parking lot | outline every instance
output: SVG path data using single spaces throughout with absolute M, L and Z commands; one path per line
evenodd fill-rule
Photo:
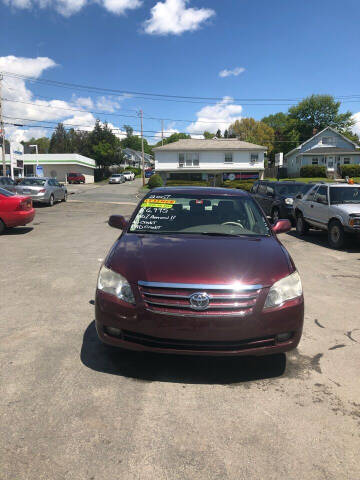
M 281 240 L 291 254 L 302 276 L 306 303 L 304 335 L 297 351 L 274 357 L 233 359 L 229 358 L 184 357 L 117 352 L 108 353 L 96 338 L 93 301 L 97 274 L 102 261 L 119 232 L 107 226 L 108 215 L 116 213 L 130 215 L 136 202 L 138 180 L 133 184 L 82 188 L 74 185 L 70 202 L 38 209 L 34 224 L 12 231 L 0 237 L 1 295 L 1 453 L 0 480 L 41 479 L 122 479 L 126 480 L 225 479 L 359 479 L 360 384 L 359 380 L 360 346 L 359 288 L 360 282 L 360 244 L 353 243 L 347 250 L 337 251 L 328 248 L 326 234 L 316 231 L 301 240 L 292 232 L 281 236 Z

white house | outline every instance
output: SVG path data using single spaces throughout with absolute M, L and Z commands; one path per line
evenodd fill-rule
M 327 127 L 291 151 L 284 155 L 284 165 L 287 169 L 288 176 L 293 177 L 299 177 L 301 166 L 314 165 L 325 166 L 327 174 L 336 176 L 339 172 L 341 165 L 352 164 L 360 164 L 360 150 L 358 145 L 354 142 L 350 140 L 331 127 Z
M 162 176 L 164 183 L 168 180 L 192 180 L 196 181 L 203 180 L 210 181 L 214 185 L 220 185 L 224 180 L 247 179 L 256 179 L 263 176 L 264 168 L 264 156 L 267 151 L 266 147 L 253 144 L 236 139 L 184 139 L 162 146 L 154 148 L 155 158 L 155 171 Z

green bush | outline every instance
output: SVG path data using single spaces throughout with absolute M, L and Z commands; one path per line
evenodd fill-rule
M 341 168 L 341 174 L 342 178 L 345 178 L 347 176 L 351 178 L 360 176 L 360 165 L 342 165 Z
M 125 171 L 129 171 L 135 173 L 136 176 L 141 176 L 142 172 L 143 171 L 139 168 L 133 167 L 129 167 L 125 169 L 122 170 Z
M 151 189 L 163 186 L 163 181 L 160 175 L 155 174 L 151 176 L 148 183 L 148 187 Z
M 255 181 L 256 180 L 249 180 L 245 181 L 243 180 L 237 180 L 229 181 L 231 180 L 226 180 L 222 185 L 223 187 L 228 188 L 237 189 L 241 189 L 246 191 L 250 191 Z
M 307 165 L 309 166 L 305 166 L 301 167 L 300 172 L 300 177 L 311 178 L 317 177 L 326 178 L 326 170 L 325 166 L 313 165 Z

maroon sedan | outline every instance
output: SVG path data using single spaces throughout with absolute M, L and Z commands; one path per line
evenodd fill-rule
M 98 335 L 104 343 L 129 349 L 182 354 L 225 355 L 263 355 L 289 351 L 298 345 L 303 329 L 304 303 L 300 277 L 289 254 L 277 238 L 276 234 L 290 230 L 289 220 L 281 220 L 271 227 L 266 217 L 248 193 L 229 189 L 180 187 L 155 189 L 142 200 L 128 224 L 122 216 L 110 216 L 109 224 L 124 231 L 112 248 L 99 273 L 96 295 L 96 324 Z

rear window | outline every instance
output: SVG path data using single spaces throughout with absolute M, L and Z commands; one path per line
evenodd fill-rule
M 10 192 L 9 191 L 2 188 L 0 188 L 0 195 L 7 197 L 11 197 L 15 195 L 14 194 Z
M 281 185 L 276 184 L 275 186 L 275 190 L 277 195 L 286 196 L 294 196 L 300 193 L 304 194 L 310 190 L 310 188 L 314 185 L 310 184 L 303 184 L 305 185 L 299 184 L 279 184 Z
M 120 174 L 114 174 L 110 177 L 115 178 L 117 178 L 123 176 Z
M 19 185 L 26 186 L 44 186 L 46 182 L 46 179 L 34 178 L 26 178 L 22 180 L 21 180 L 19 184 Z

